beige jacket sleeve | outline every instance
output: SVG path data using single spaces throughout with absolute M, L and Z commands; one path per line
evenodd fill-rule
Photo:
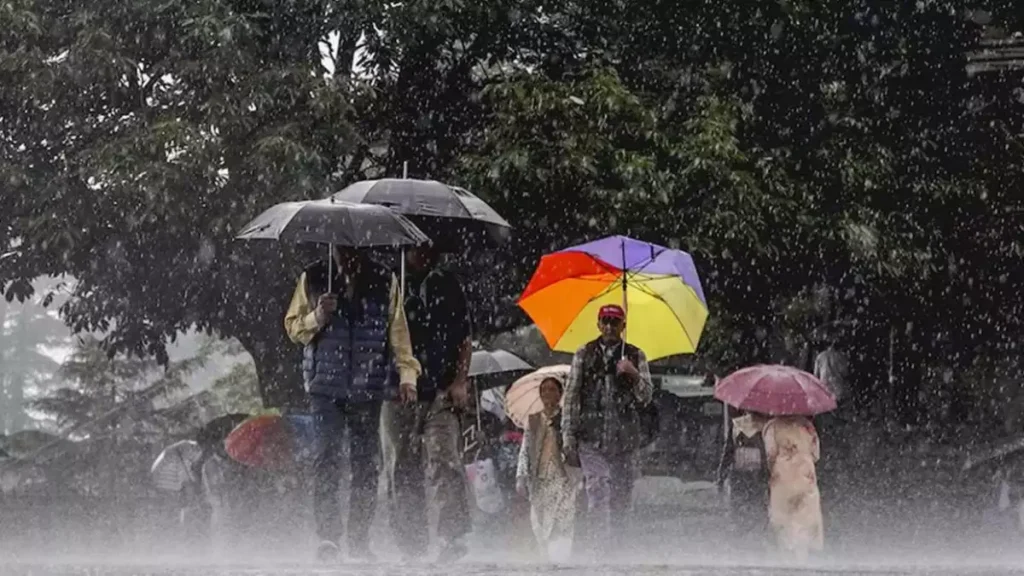
M 404 308 L 404 296 L 401 291 L 397 277 L 392 274 L 392 280 L 389 313 L 391 319 L 389 338 L 392 351 L 398 368 L 400 383 L 416 385 L 417 380 L 421 372 L 421 367 L 414 355 L 408 324 Z
M 287 334 L 294 343 L 305 345 L 309 343 L 323 327 L 315 311 L 315 306 L 308 299 L 305 272 L 299 278 L 284 320 L 284 326 Z

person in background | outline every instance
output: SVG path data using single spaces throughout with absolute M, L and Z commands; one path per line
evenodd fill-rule
M 392 530 L 407 561 L 422 558 L 427 552 L 430 532 L 427 517 L 427 494 L 433 499 L 432 506 L 439 511 L 437 531 L 441 544 L 438 562 L 452 563 L 467 554 L 466 538 L 471 529 L 471 522 L 466 479 L 462 459 L 462 433 L 460 413 L 466 406 L 468 397 L 468 372 L 472 352 L 471 323 L 467 302 L 458 278 L 436 266 L 437 252 L 430 246 L 413 248 L 406 253 L 407 279 L 404 303 L 415 354 L 423 371 L 418 382 L 418 399 L 413 403 L 386 402 L 382 410 L 380 426 Z
M 846 331 L 835 324 L 826 327 L 820 342 L 826 347 L 815 358 L 813 372 L 833 394 L 837 402 L 837 410 L 816 416 L 812 421 L 822 442 L 829 446 L 828 452 L 818 465 L 818 476 L 820 490 L 827 498 L 829 494 L 843 492 L 842 484 L 849 476 L 842 471 L 843 466 L 850 462 L 852 446 L 850 440 L 851 433 L 858 427 L 851 417 L 855 408 L 850 391 L 850 365 L 845 338 Z M 830 519 L 826 517 L 823 521 L 827 523 Z
M 334 251 L 334 278 L 328 281 L 329 263 L 320 261 L 307 268 L 300 278 L 284 321 L 290 339 L 304 346 L 302 372 L 314 420 L 316 443 L 314 462 L 314 511 L 320 543 L 316 555 L 324 562 L 338 558 L 340 541 L 344 531 L 341 521 L 338 491 L 342 470 L 341 443 L 347 429 L 352 476 L 349 500 L 348 554 L 354 560 L 371 561 L 375 559 L 369 545 L 369 530 L 376 506 L 379 447 L 379 420 L 383 400 L 398 395 L 403 402 L 415 401 L 419 364 L 413 354 L 398 280 L 387 268 L 354 249 L 336 247 Z M 399 384 L 398 391 L 391 386 L 392 361 L 397 368 Z
M 775 532 L 777 546 L 782 553 L 798 561 L 806 560 L 809 554 L 823 549 L 823 528 L 821 506 L 816 474 L 816 463 L 820 456 L 819 440 L 814 426 L 809 419 L 797 416 L 773 417 L 765 425 L 762 432 L 770 471 L 770 490 L 769 517 L 770 523 Z
M 838 403 L 845 398 L 848 389 L 849 367 L 849 359 L 846 353 L 839 348 L 839 339 L 837 329 L 832 329 L 823 336 L 827 347 L 815 356 L 813 373 L 816 377 L 825 383 L 836 399 Z
M 574 529 L 578 483 L 565 466 L 561 449 L 561 411 L 560 404 L 563 392 L 563 383 L 555 378 L 546 378 L 540 385 L 540 397 L 543 404 L 542 412 L 530 415 L 519 454 L 516 481 L 517 492 L 522 496 L 527 496 L 531 504 L 530 523 L 538 545 L 550 560 L 563 561 L 568 560 L 571 550 Z
M 768 459 L 763 436 L 763 429 L 769 417 L 756 413 L 739 411 L 735 418 L 728 419 L 728 407 L 726 407 L 726 425 L 724 432 L 724 444 L 717 477 L 717 483 L 720 494 L 727 494 L 734 538 L 739 545 L 748 544 L 756 548 L 764 545 L 768 525 L 769 485 Z
M 573 357 L 565 393 L 562 430 L 564 457 L 569 466 L 582 466 L 588 511 L 588 530 L 596 550 L 607 551 L 612 547 L 612 529 L 620 533 L 628 516 L 634 479 L 634 454 L 642 442 L 641 411 L 652 399 L 653 387 L 646 357 L 640 349 L 624 342 L 622 335 L 626 327 L 625 313 L 621 306 L 607 305 L 600 309 L 598 315 L 599 338 L 581 347 Z

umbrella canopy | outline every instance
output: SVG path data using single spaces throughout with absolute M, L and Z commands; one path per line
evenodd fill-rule
M 525 428 L 530 415 L 538 413 L 544 408 L 540 396 L 540 385 L 546 378 L 554 378 L 565 384 L 570 370 L 570 365 L 554 365 L 541 368 L 517 380 L 507 391 L 505 397 L 505 410 L 508 417 L 520 428 Z
M 281 203 L 273 206 L 258 216 L 243 228 L 237 239 L 248 240 L 262 239 L 295 242 L 323 243 L 351 247 L 375 247 L 419 245 L 428 242 L 429 238 L 406 218 L 384 207 L 367 204 L 358 204 L 327 199 L 322 200 Z
M 438 247 L 445 251 L 456 251 L 466 244 L 471 245 L 479 238 L 494 243 L 501 243 L 508 238 L 511 225 L 485 202 L 465 189 L 431 180 L 405 179 L 381 179 L 357 182 L 334 194 L 332 198 L 347 202 L 373 204 L 384 206 L 413 219 L 414 223 L 427 233 Z
M 291 432 L 285 420 L 278 414 L 260 414 L 247 419 L 237 426 L 225 439 L 225 450 L 232 460 L 248 466 L 273 470 L 277 470 L 287 467 L 293 460 Z
M 282 469 L 297 463 L 313 461 L 316 441 L 314 416 L 307 414 L 290 413 L 286 415 L 268 413 L 249 417 L 235 428 L 224 441 L 225 449 L 230 458 L 240 463 L 253 467 L 274 470 Z
M 157 488 L 163 490 L 175 492 L 180 491 L 186 484 L 198 481 L 193 471 L 195 466 L 201 458 L 203 451 L 198 443 L 190 440 L 184 440 L 174 443 L 163 450 L 155 460 L 151 468 L 151 475 Z
M 487 412 L 496 416 L 503 422 L 507 417 L 504 406 L 504 391 L 499 388 L 493 388 L 485 391 L 481 394 L 478 409 Z
M 726 404 L 742 409 L 773 416 L 792 415 L 811 416 L 831 411 L 836 408 L 836 400 L 825 384 L 811 374 L 795 368 L 779 365 L 758 365 L 739 370 L 722 379 L 715 385 L 714 396 Z
M 543 256 L 518 304 L 533 320 L 553 351 L 573 352 L 599 335 L 597 313 L 602 306 L 613 304 L 623 306 L 627 313 L 626 341 L 642 349 L 649 360 L 696 351 L 708 314 L 708 310 L 703 290 L 691 256 L 684 252 L 620 236 L 614 236 Z
M 471 362 L 468 375 L 475 380 L 477 389 L 481 391 L 500 386 L 504 386 L 534 370 L 534 367 L 519 357 L 505 350 L 498 349 L 494 350 L 479 350 L 472 353 Z

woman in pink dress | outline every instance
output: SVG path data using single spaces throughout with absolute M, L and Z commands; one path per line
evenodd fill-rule
M 822 513 L 816 475 L 816 463 L 820 456 L 820 447 L 817 433 L 811 421 L 804 417 L 788 416 L 772 418 L 764 427 L 763 436 L 770 469 L 770 491 L 769 520 L 775 532 L 779 550 L 797 560 L 805 560 L 811 551 L 820 551 L 823 547 Z

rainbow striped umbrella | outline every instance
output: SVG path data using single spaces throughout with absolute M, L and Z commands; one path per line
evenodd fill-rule
M 613 236 L 543 256 L 528 285 L 520 297 L 519 305 L 530 316 L 553 350 L 573 352 L 599 335 L 597 312 L 603 305 L 614 304 L 622 305 L 627 314 L 626 341 L 640 348 L 650 361 L 677 354 L 693 353 L 697 348 L 708 314 L 706 300 L 692 257 L 685 252 L 621 236 Z

